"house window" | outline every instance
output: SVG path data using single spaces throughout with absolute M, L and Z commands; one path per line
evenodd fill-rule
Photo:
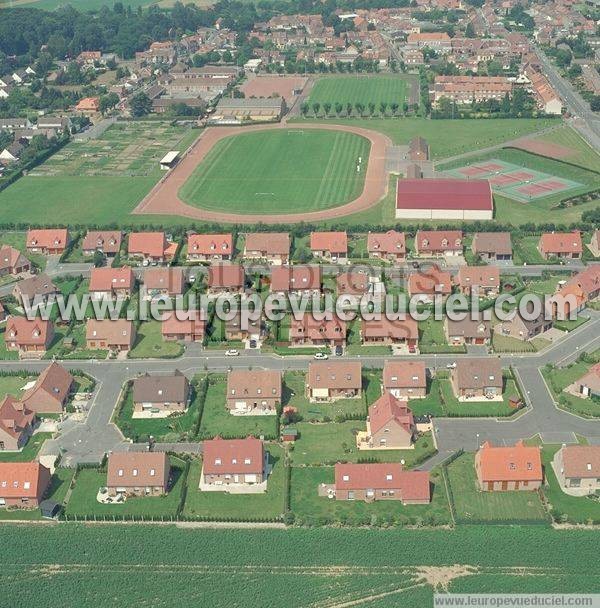
M 251 464 L 251 459 L 249 458 L 247 458 L 244 460 L 244 464 L 248 465 Z
M 156 473 L 155 469 L 151 469 L 150 472 L 150 476 L 155 476 L 156 474 Z
M 343 475 L 343 481 L 347 481 L 345 482 L 349 481 L 349 476 L 347 475 Z
M 215 461 L 215 465 L 221 465 L 222 463 L 221 459 L 220 458 L 216 458 Z
M 132 473 L 134 477 L 137 476 L 138 476 L 138 471 L 137 469 L 133 469 Z
M 122 477 L 124 473 L 123 470 L 124 469 L 119 469 L 118 472 L 118 476 L 121 477 Z
M 31 486 L 30 482 L 29 481 L 25 481 L 27 482 L 24 482 L 24 486 L 23 486 L 25 490 L 29 490 Z
M 353 500 L 355 499 L 355 495 L 354 491 L 349 491 L 348 494 L 348 500 Z

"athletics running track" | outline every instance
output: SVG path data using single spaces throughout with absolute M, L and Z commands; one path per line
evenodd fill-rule
M 281 124 L 244 127 L 210 127 L 204 130 L 177 165 L 160 180 L 133 211 L 134 214 L 147 214 L 176 215 L 188 218 L 205 221 L 255 224 L 260 222 L 268 224 L 310 222 L 337 218 L 368 209 L 376 204 L 387 194 L 389 181 L 385 166 L 386 151 L 392 144 L 391 140 L 383 134 L 359 127 L 300 123 L 293 125 Z M 281 128 L 320 129 L 351 132 L 366 138 L 371 142 L 370 153 L 363 190 L 359 197 L 350 202 L 337 207 L 315 212 L 284 214 L 239 214 L 207 210 L 186 204 L 179 198 L 178 191 L 216 143 L 226 137 L 243 133 Z

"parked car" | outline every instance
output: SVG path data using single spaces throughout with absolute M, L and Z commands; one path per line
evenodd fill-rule
M 239 355 L 239 351 L 235 349 L 229 349 L 225 351 L 225 356 L 237 356 Z
M 453 362 L 446 365 L 447 370 L 448 369 L 452 369 L 456 368 L 457 365 L 456 362 Z
M 257 348 L 257 340 L 253 339 L 252 338 L 249 342 L 249 347 L 252 349 Z
M 335 348 L 335 352 L 334 350 L 336 356 L 341 356 L 343 353 L 343 348 L 341 345 L 337 345 Z
M 328 359 L 328 355 L 325 353 L 321 352 L 317 352 L 314 356 L 314 359 L 321 360 L 326 360 Z

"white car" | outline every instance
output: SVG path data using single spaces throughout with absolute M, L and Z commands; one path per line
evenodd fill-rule
M 446 368 L 449 369 L 455 369 L 457 366 L 456 362 L 454 362 L 446 365 Z
M 328 359 L 328 355 L 325 353 L 321 352 L 318 352 L 314 354 L 314 359 L 319 360 L 326 360 Z
M 225 356 L 237 356 L 239 355 L 239 351 L 234 349 L 230 349 L 225 351 Z

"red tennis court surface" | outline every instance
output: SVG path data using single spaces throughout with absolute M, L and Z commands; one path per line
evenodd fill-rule
M 482 164 L 476 165 L 479 167 L 484 170 L 488 172 L 504 170 L 506 170 L 506 165 L 491 162 L 491 163 Z
M 517 192 L 530 196 L 536 196 L 542 194 L 547 194 L 560 191 L 571 187 L 567 184 L 557 180 L 547 180 L 539 183 L 525 185 L 517 188 Z
M 518 172 L 513 172 L 509 174 L 507 175 L 509 175 L 516 180 L 521 181 L 525 181 L 533 179 L 537 176 L 529 172 L 525 171 L 516 171 Z
M 458 172 L 466 176 L 470 177 L 474 176 L 488 173 L 489 171 L 480 167 L 476 165 L 465 167 L 458 169 Z
M 502 186 L 523 181 L 523 180 L 509 174 L 500 174 L 489 178 L 489 182 L 494 186 Z

